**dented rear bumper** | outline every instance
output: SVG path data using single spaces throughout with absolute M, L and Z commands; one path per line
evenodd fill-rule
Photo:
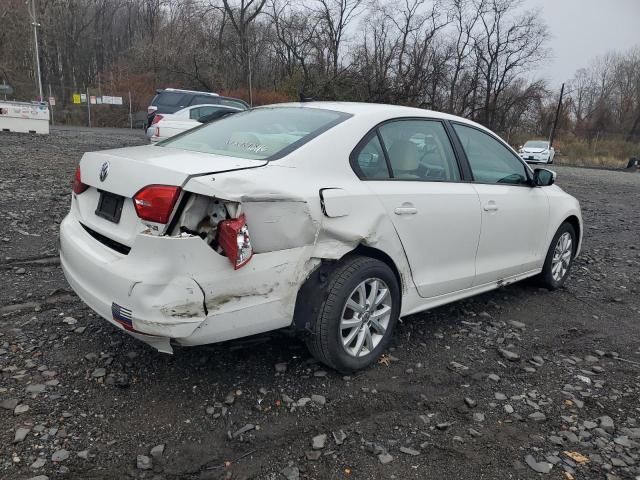
M 292 320 L 297 288 L 315 265 L 305 260 L 305 246 L 255 255 L 250 264 L 235 272 L 228 259 L 214 252 L 201 238 L 194 236 L 171 237 L 139 234 L 128 256 L 118 253 L 89 235 L 72 214 L 63 219 L 60 230 L 60 250 L 61 264 L 68 282 L 85 303 L 104 318 L 133 336 L 164 352 L 171 352 L 171 341 L 186 345 L 196 345 L 228 340 L 288 326 Z

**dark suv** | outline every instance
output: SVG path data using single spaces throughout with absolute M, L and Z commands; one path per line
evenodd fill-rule
M 174 113 L 191 105 L 209 104 L 229 106 L 245 110 L 249 108 L 248 104 L 242 100 L 228 97 L 224 97 L 214 93 L 184 90 L 171 88 L 162 89 L 156 90 L 156 94 L 147 110 L 147 128 L 151 125 L 156 113 Z

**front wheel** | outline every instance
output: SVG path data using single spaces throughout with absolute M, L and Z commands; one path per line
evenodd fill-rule
M 548 250 L 542 272 L 538 276 L 541 285 L 551 290 L 554 290 L 563 286 L 570 272 L 577 246 L 577 235 L 571 223 L 565 222 L 560 227 L 554 236 Z
M 384 262 L 368 257 L 352 256 L 345 259 L 333 273 L 324 293 L 323 300 L 306 342 L 311 353 L 319 361 L 343 373 L 348 373 L 368 366 L 373 363 L 388 346 L 400 312 L 400 288 L 396 277 L 393 272 Z

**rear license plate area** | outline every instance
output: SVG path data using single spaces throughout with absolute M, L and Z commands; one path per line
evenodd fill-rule
M 95 215 L 117 224 L 119 222 L 124 202 L 124 197 L 105 191 L 99 191 L 100 195 L 97 208 L 95 211 Z

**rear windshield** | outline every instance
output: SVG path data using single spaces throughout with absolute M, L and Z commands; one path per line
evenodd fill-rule
M 524 146 L 530 148 L 547 148 L 548 144 L 546 141 L 527 141 Z
M 163 91 L 157 95 L 152 101 L 152 105 L 157 106 L 176 106 L 180 105 L 180 100 L 184 97 L 184 93 L 172 92 Z
M 238 113 L 171 138 L 157 144 L 157 145 L 193 151 L 257 160 L 272 160 L 283 157 L 315 137 L 348 118 L 349 114 L 324 109 L 295 107 L 263 107 Z

